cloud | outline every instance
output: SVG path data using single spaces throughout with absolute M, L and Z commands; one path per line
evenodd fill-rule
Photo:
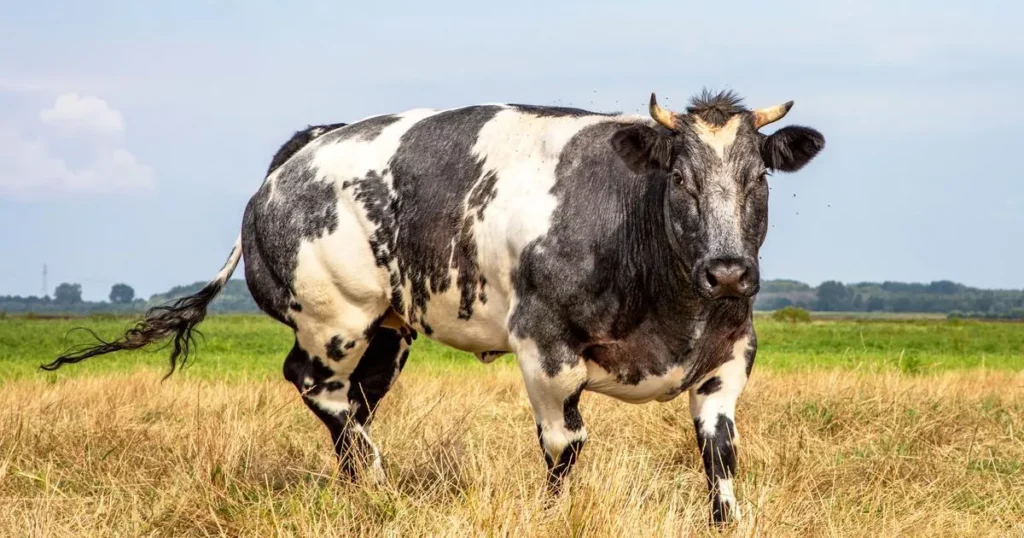
M 121 113 L 113 108 L 105 100 L 91 96 L 82 96 L 73 93 L 60 95 L 56 100 L 52 108 L 41 111 L 39 117 L 43 122 L 54 126 L 69 134 L 83 133 L 110 134 L 118 134 L 124 130 L 124 123 Z
M 0 197 L 19 199 L 54 198 L 70 194 L 107 194 L 152 191 L 156 185 L 155 171 L 122 146 L 119 137 L 112 137 L 124 131 L 124 122 L 121 113 L 100 98 L 69 94 L 58 97 L 53 107 L 41 111 L 39 117 L 42 123 L 74 137 L 76 149 L 89 152 L 82 165 L 72 165 L 48 143 L 46 136 L 29 137 L 10 125 L 0 124 Z

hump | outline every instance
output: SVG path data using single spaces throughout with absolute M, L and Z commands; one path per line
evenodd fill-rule
M 571 107 L 523 104 L 517 103 L 510 103 L 507 106 L 520 112 L 534 115 L 540 117 L 570 117 L 575 118 L 589 116 L 616 116 L 621 114 L 617 112 L 610 113 L 593 111 Z
M 290 139 L 279 148 L 273 157 L 267 171 L 267 176 L 301 149 L 310 142 L 326 133 L 348 124 L 344 123 L 335 123 L 333 124 L 310 125 L 303 129 L 295 132 Z

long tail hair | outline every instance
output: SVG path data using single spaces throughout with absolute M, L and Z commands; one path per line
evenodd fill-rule
M 209 305 L 223 288 L 237 266 L 242 254 L 240 235 L 225 264 L 217 276 L 199 291 L 193 295 L 181 298 L 167 304 L 154 307 L 147 311 L 143 319 L 127 330 L 123 336 L 113 341 L 106 341 L 92 333 L 99 343 L 70 350 L 50 363 L 41 366 L 42 370 L 53 371 L 65 364 L 73 364 L 92 357 L 117 351 L 138 349 L 173 336 L 173 348 L 170 357 L 170 370 L 165 377 L 169 376 L 180 366 L 184 364 L 195 345 L 196 326 L 205 318 Z

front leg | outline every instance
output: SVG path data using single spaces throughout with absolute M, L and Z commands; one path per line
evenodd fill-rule
M 715 524 L 721 524 L 742 517 L 733 488 L 733 478 L 736 472 L 737 451 L 739 436 L 735 426 L 735 404 L 746 383 L 756 352 L 756 338 L 752 328 L 749 335 L 741 338 L 733 345 L 731 358 L 695 388 L 690 390 L 690 409 L 696 432 L 696 438 L 702 457 L 712 508 L 712 519 Z
M 579 399 L 586 382 L 586 368 L 583 360 L 568 349 L 558 345 L 541 351 L 532 339 L 520 339 L 513 343 L 535 417 L 539 441 L 547 464 L 549 490 L 557 496 L 561 491 L 563 480 L 569 474 L 587 438 L 587 434 L 578 407 Z

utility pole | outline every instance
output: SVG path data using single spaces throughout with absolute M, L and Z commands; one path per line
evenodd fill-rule
M 44 263 L 42 271 L 42 297 L 46 297 L 48 295 L 47 276 L 48 272 L 47 265 Z

